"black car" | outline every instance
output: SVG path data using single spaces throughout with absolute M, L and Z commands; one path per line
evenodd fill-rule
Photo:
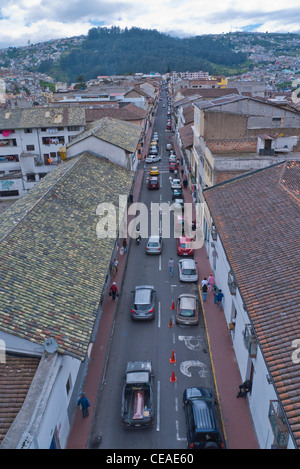
M 149 285 L 139 285 L 141 286 L 136 286 L 133 292 L 133 299 L 131 309 L 131 318 L 135 320 L 149 320 L 154 319 L 155 315 L 156 292 L 153 286 Z
M 223 448 L 223 443 L 220 432 L 218 428 L 216 412 L 215 408 L 216 402 L 213 396 L 211 389 L 207 388 L 194 387 L 185 389 L 183 396 L 183 404 L 185 412 L 187 431 L 188 448 L 193 449 L 219 449 Z
M 172 189 L 172 200 L 179 199 L 183 199 L 183 193 L 182 189 Z

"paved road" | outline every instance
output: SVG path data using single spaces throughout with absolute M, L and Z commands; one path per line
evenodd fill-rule
M 162 256 L 146 256 L 145 251 L 146 242 L 144 238 L 138 247 L 134 241 L 129 251 L 126 275 L 118 302 L 115 326 L 104 384 L 96 411 L 93 430 L 90 441 L 100 437 L 101 449 L 186 449 L 186 428 L 182 402 L 182 394 L 184 389 L 193 385 L 213 387 L 213 379 L 204 324 L 202 315 L 198 326 L 180 326 L 175 324 L 175 313 L 171 308 L 178 295 L 185 292 L 197 292 L 197 285 L 180 283 L 176 264 L 174 277 L 170 277 L 168 270 L 168 258 L 173 257 L 177 263 L 176 245 L 174 239 L 164 240 Z M 155 417 L 153 429 L 133 431 L 127 431 L 122 428 L 120 419 L 122 380 L 125 370 L 126 362 L 132 360 L 152 360 L 154 373 Z M 171 192 L 169 180 L 168 155 L 165 146 L 171 133 L 166 131 L 166 121 L 167 107 L 161 106 L 167 101 L 164 94 L 163 99 L 159 104 L 154 127 L 159 133 L 160 152 L 163 160 L 159 163 L 161 187 L 159 191 L 149 191 L 146 184 L 147 170 L 145 174 L 140 199 L 150 208 L 152 202 L 171 202 Z M 147 284 L 154 285 L 157 292 L 157 306 L 155 320 L 150 322 L 133 322 L 130 317 L 131 292 L 138 284 Z M 171 365 L 170 360 L 173 349 L 176 357 L 176 363 Z M 173 370 L 177 379 L 176 383 L 170 381 Z M 168 327 L 171 319 L 174 327 Z

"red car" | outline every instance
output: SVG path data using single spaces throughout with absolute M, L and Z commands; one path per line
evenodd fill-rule
M 160 185 L 159 187 L 159 181 L 157 177 L 149 177 L 148 182 L 148 189 L 159 189 Z
M 174 171 L 175 169 L 178 170 L 178 164 L 175 162 L 171 162 L 169 165 L 169 171 Z
M 194 251 L 192 246 L 192 242 L 190 238 L 186 237 L 181 237 L 176 239 L 177 245 L 177 254 L 181 256 L 192 256 Z

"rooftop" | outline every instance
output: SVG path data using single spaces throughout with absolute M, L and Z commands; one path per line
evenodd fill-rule
M 100 218 L 95 214 L 99 203 L 108 202 L 118 208 L 120 194 L 128 195 L 131 189 L 134 173 L 104 159 L 87 153 L 83 154 L 59 165 L 24 196 L 17 201 L 0 216 L 0 331 L 43 345 L 46 338 L 53 337 L 58 343 L 60 353 L 65 353 L 81 360 L 85 358 L 99 307 L 100 301 L 116 239 L 96 237 L 96 226 Z
M 281 163 L 238 177 L 204 190 L 203 193 L 227 256 L 228 261 L 234 273 L 243 302 L 253 325 L 262 351 L 297 444 L 300 448 L 300 401 L 299 392 L 300 372 L 299 365 L 292 361 L 292 344 L 295 339 L 300 340 L 300 298 L 299 293 L 300 259 L 299 227 L 300 215 L 300 161 L 290 161 Z

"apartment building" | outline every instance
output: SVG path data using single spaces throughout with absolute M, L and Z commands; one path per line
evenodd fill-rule
M 23 195 L 31 188 L 60 162 L 60 149 L 70 142 L 85 129 L 85 109 L 81 107 L 35 107 L 23 109 L 5 110 L 0 110 L 0 199 L 17 198 Z
M 198 101 L 194 103 L 193 149 L 190 165 L 191 177 L 196 200 L 201 202 L 203 188 L 212 186 L 227 179 L 246 172 L 264 168 L 278 162 L 299 157 L 300 116 L 298 112 L 285 109 L 257 99 L 239 95 L 230 95 L 218 99 L 207 101 Z

